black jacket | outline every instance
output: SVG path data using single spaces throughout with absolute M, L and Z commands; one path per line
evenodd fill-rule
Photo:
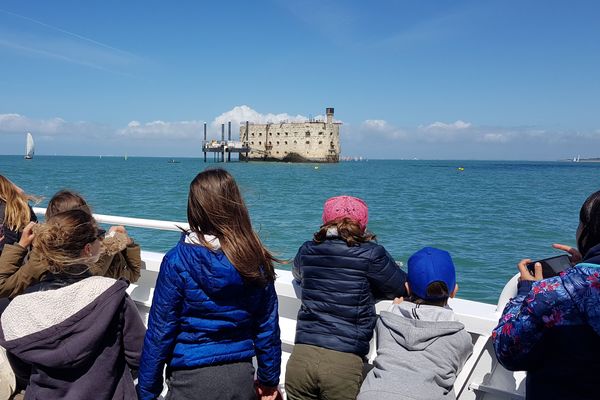
M 390 299 L 405 295 L 406 274 L 399 268 L 384 247 L 373 242 L 362 243 L 358 246 L 349 246 L 340 238 L 331 238 L 320 244 L 313 241 L 304 242 L 294 260 L 293 275 L 302 287 L 302 305 L 297 317 L 296 343 L 313 345 L 333 350 L 365 356 L 368 352 L 376 321 L 375 300 L 380 299 Z

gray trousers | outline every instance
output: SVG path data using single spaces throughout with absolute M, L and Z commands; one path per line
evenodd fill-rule
M 256 400 L 256 394 L 254 386 L 254 369 L 251 360 L 189 369 L 170 370 L 167 379 L 168 392 L 165 400 L 191 400 L 195 399 L 210 400 Z

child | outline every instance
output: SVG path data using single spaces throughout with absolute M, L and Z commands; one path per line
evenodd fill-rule
M 7 244 L 6 249 L 0 256 L 0 297 L 14 297 L 23 292 L 29 286 L 39 281 L 48 272 L 46 263 L 39 257 L 39 253 L 34 249 L 29 253 L 28 261 L 24 261 L 33 238 L 33 224 L 29 224 L 24 229 L 19 242 L 12 245 Z M 140 278 L 141 260 L 141 251 L 140 246 L 134 243 L 122 226 L 112 226 L 105 242 L 102 254 L 96 263 L 90 267 L 92 274 L 116 279 L 124 278 L 131 282 L 135 282 Z M 61 212 L 74 209 L 78 209 L 93 215 L 91 210 L 83 197 L 77 193 L 67 190 L 61 190 L 54 195 L 49 202 L 46 212 L 46 220 Z
M 224 169 L 205 170 L 197 175 L 190 185 L 187 212 L 190 231 L 183 234 L 178 244 L 164 256 L 156 284 L 145 340 L 139 376 L 138 394 L 140 400 L 157 399 L 163 389 L 163 369 L 167 363 L 168 399 L 255 399 L 253 357 L 257 359 L 258 393 L 263 400 L 276 398 L 279 379 L 281 355 L 280 332 L 278 322 L 278 303 L 274 285 L 275 273 L 273 266 L 274 259 L 253 230 L 246 207 L 233 177 Z
M 0 345 L 22 361 L 32 366 L 31 376 L 25 398 L 54 400 L 55 399 L 74 400 L 87 399 L 110 400 L 127 400 L 135 398 L 136 394 L 131 370 L 138 368 L 145 329 L 134 302 L 126 295 L 127 282 L 103 277 L 91 276 L 88 266 L 97 261 L 102 248 L 101 239 L 102 233 L 91 215 L 81 210 L 71 210 L 52 216 L 46 223 L 35 226 L 33 247 L 38 250 L 49 272 L 35 285 L 27 289 L 27 293 L 16 297 L 5 310 L 2 316 L 0 329 Z
M 293 273 L 302 288 L 302 305 L 298 314 L 295 345 L 286 369 L 286 391 L 288 400 L 307 399 L 355 399 L 361 386 L 364 358 L 368 352 L 377 316 L 375 310 L 375 299 L 390 299 L 405 295 L 405 274 L 396 264 L 384 247 L 376 243 L 374 235 L 366 231 L 368 220 L 368 207 L 362 200 L 351 196 L 339 196 L 328 199 L 325 203 L 323 213 L 323 224 L 312 240 L 303 244 L 294 260 Z
M 0 255 L 5 245 L 16 243 L 20 238 L 21 232 L 30 221 L 37 221 L 35 214 L 28 203 L 30 200 L 39 201 L 36 197 L 27 194 L 20 188 L 14 184 L 4 176 L 0 175 Z
M 455 320 L 454 312 L 447 306 L 449 297 L 454 297 L 458 289 L 455 277 L 455 268 L 449 253 L 445 251 L 429 247 L 425 247 L 411 256 L 408 261 L 408 282 L 406 286 L 410 297 L 408 302 L 400 298 L 395 300 L 389 312 L 383 311 L 377 324 L 377 356 L 374 361 L 374 368 L 368 373 L 357 400 L 412 399 L 455 399 L 453 385 L 457 375 L 472 352 L 471 338 L 463 324 Z

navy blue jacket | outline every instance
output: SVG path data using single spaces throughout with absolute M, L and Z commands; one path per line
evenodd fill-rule
M 156 284 L 140 366 L 138 390 L 139 400 L 156 399 L 163 389 L 163 368 L 166 363 L 170 369 L 185 369 L 246 360 L 256 355 L 258 364 L 258 381 L 267 386 L 275 386 L 279 383 L 281 352 L 280 331 L 278 321 L 278 301 L 273 283 L 260 287 L 245 284 L 241 276 L 221 250 L 212 251 L 203 246 L 184 242 L 187 236 L 183 235 L 178 244 L 164 256 Z
M 302 288 L 302 304 L 298 316 L 295 343 L 307 344 L 343 352 L 356 354 L 362 357 L 368 353 L 369 345 L 377 318 L 374 302 L 379 299 L 389 299 L 406 295 L 405 289 L 406 275 L 396 264 L 384 247 L 373 242 L 362 243 L 358 246 L 348 246 L 343 240 L 336 238 L 329 238 L 319 245 L 313 241 L 304 242 L 295 258 L 293 270 L 294 276 Z

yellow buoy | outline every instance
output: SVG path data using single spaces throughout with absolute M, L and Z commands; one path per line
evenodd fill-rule
M 464 167 L 458 167 L 458 171 L 464 171 Z

